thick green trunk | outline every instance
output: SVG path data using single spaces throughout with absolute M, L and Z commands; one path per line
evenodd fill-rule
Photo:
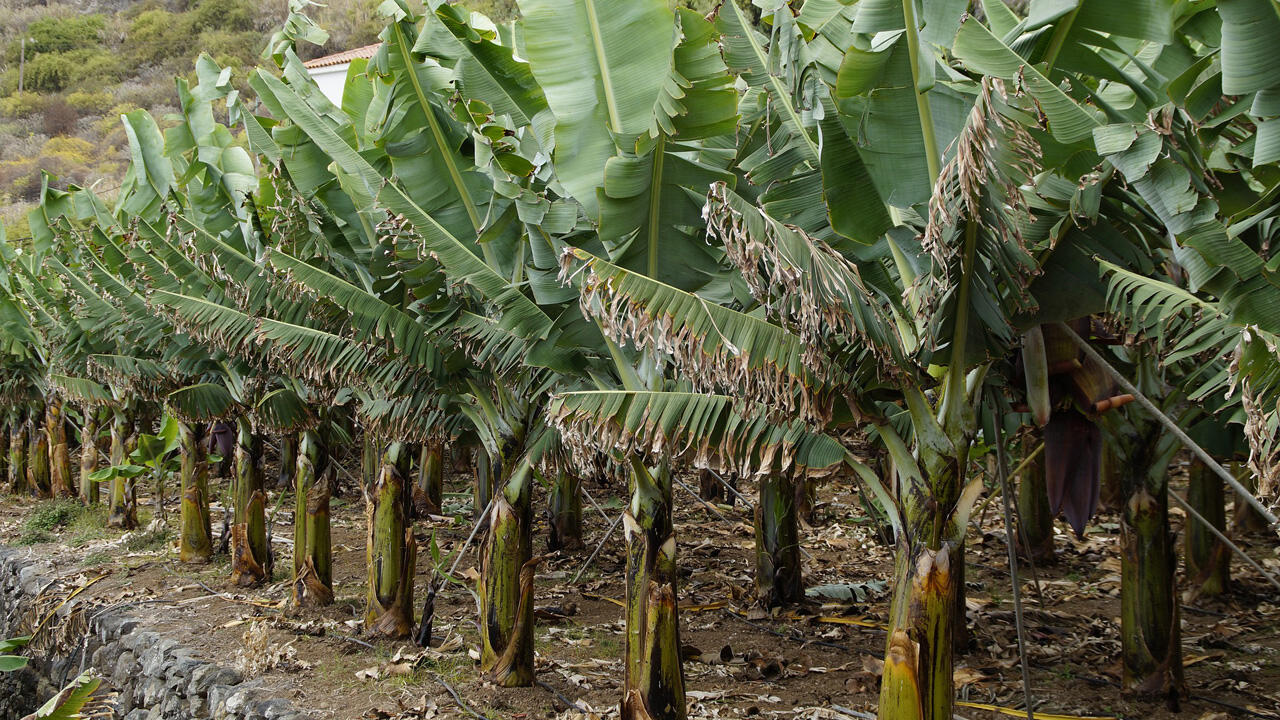
M 534 684 L 533 605 L 533 586 L 535 569 L 539 559 L 532 559 L 532 518 L 531 505 L 532 473 L 527 465 L 521 464 L 493 498 L 488 517 L 488 527 L 481 553 L 480 579 L 478 584 L 482 643 L 480 669 L 494 684 L 504 687 L 525 687 Z
M 904 526 L 896 542 L 895 571 L 879 709 L 881 720 L 951 720 L 954 698 L 953 653 L 966 642 L 962 588 L 966 521 L 975 495 L 965 493 L 967 460 L 977 424 L 963 375 L 949 373 L 942 405 L 943 424 L 934 421 L 936 410 L 919 394 L 907 396 L 915 433 L 915 450 L 924 482 L 907 479 L 899 491 Z M 961 501 L 967 504 L 960 513 Z
M 242 416 L 237 421 L 237 438 L 235 450 L 235 475 L 233 489 L 233 509 L 234 523 L 231 529 L 232 582 L 241 587 L 256 586 L 271 576 L 271 561 L 267 544 L 265 512 L 266 496 L 263 486 L 261 467 L 262 437 L 254 432 L 250 420 Z
M 1123 507 L 1125 495 L 1123 487 L 1123 465 L 1114 447 L 1111 439 L 1103 438 L 1100 466 L 1100 494 L 1099 501 L 1100 507 L 1114 511 L 1118 511 Z
M 46 431 L 48 435 L 51 491 L 54 496 L 70 498 L 77 497 L 77 488 L 73 474 L 66 430 L 65 409 L 62 400 L 54 400 L 46 406 Z
M 330 527 L 330 484 L 326 475 L 332 472 L 321 438 L 314 430 L 303 431 L 297 446 L 296 469 L 293 474 L 296 493 L 295 519 L 293 601 L 296 606 L 323 606 L 333 603 L 332 558 Z
M 771 608 L 803 600 L 804 596 L 795 491 L 790 473 L 776 472 L 759 477 L 759 496 L 755 511 L 756 600 L 764 607 Z
M 19 414 L 12 421 L 10 427 L 8 476 L 11 491 L 17 494 L 27 490 L 26 478 L 27 474 L 27 432 L 25 419 Z
M 1027 464 L 1019 479 L 1017 503 L 1018 519 L 1017 546 L 1020 554 L 1038 565 L 1050 562 L 1055 558 L 1053 517 L 1046 486 L 1045 471 L 1041 455 Z
M 501 469 L 494 467 L 497 463 L 484 448 L 476 448 L 474 458 L 475 472 L 473 486 L 473 516 L 478 519 L 487 507 L 493 496 L 495 480 Z
M 364 432 L 362 438 L 362 453 L 361 464 L 362 472 L 361 479 L 365 489 L 371 488 L 377 479 L 381 462 L 382 452 L 375 437 L 370 432 Z
M 99 409 L 90 406 L 85 408 L 83 425 L 80 441 L 79 496 L 82 502 L 93 506 L 100 502 L 100 485 L 89 478 L 98 469 L 99 444 L 98 440 L 99 430 L 98 424 L 99 416 Z
M 559 472 L 554 479 L 549 496 L 550 515 L 548 549 L 553 552 L 562 550 L 569 551 L 581 549 L 584 545 L 582 531 L 581 479 L 575 473 Z
M 179 426 L 179 436 L 181 463 L 180 476 L 180 522 L 179 555 L 181 562 L 206 562 L 212 555 L 212 537 L 210 515 L 208 503 L 208 485 L 209 467 L 203 433 L 204 425 L 181 422 Z
M 1191 599 L 1218 596 L 1225 592 L 1230 582 L 1230 548 L 1199 522 L 1188 517 L 1185 532 L 1185 552 L 1186 574 L 1188 581 L 1187 597 Z M 1192 507 L 1221 532 L 1226 533 L 1225 484 L 1221 479 L 1199 460 L 1193 459 L 1189 471 L 1188 501 Z
M 413 580 L 416 555 L 416 544 L 408 518 L 408 507 L 411 500 L 408 485 L 409 456 L 403 443 L 391 443 L 385 451 L 375 481 L 366 492 L 368 531 L 367 553 L 368 593 L 365 626 L 368 634 L 394 638 L 408 638 L 413 632 Z
M 294 433 L 286 433 L 280 436 L 280 464 L 276 484 L 277 489 L 283 491 L 295 487 L 294 474 L 296 470 L 299 440 L 298 435 Z
M 429 442 L 420 449 L 418 460 L 417 476 L 413 492 L 413 506 L 417 517 L 441 514 L 443 489 L 443 446 L 438 442 Z
M 1121 514 L 1121 618 L 1123 686 L 1126 691 L 1145 697 L 1164 697 L 1173 708 L 1186 693 L 1182 666 L 1179 605 L 1176 589 L 1175 539 L 1170 530 L 1168 514 L 1168 465 L 1173 452 L 1159 450 L 1170 445 L 1158 426 L 1147 426 L 1147 433 L 1125 438 L 1127 450 L 1123 482 L 1126 498 Z
M 130 530 L 138 526 L 135 485 L 133 478 L 125 478 L 117 475 L 111 482 L 108 521 L 108 526 Z M 129 418 L 123 410 L 114 410 L 111 431 L 110 459 L 113 466 L 120 467 L 126 463 L 131 426 Z
M 1176 594 L 1174 542 L 1169 529 L 1167 509 L 1167 494 L 1153 495 L 1144 487 L 1139 487 L 1130 496 L 1122 513 L 1121 534 L 1122 550 L 1121 623 L 1124 688 L 1140 696 L 1164 697 L 1174 704 L 1185 692 L 1181 654 L 1179 607 Z
M 677 596 L 676 541 L 672 519 L 673 498 L 670 471 L 664 464 L 655 478 L 638 459 L 632 458 L 631 501 L 624 518 L 627 558 L 625 674 L 621 716 L 623 720 L 685 720 L 687 713 L 681 660 Z
M 890 624 L 881 690 L 879 716 L 882 720 L 951 720 L 953 701 L 953 633 L 957 593 L 957 578 L 954 573 L 955 547 L 945 541 L 937 551 L 921 546 L 910 548 L 899 546 L 895 564 L 895 586 L 890 608 Z
M 52 497 L 50 466 L 50 449 L 49 438 L 42 411 L 37 410 L 32 412 L 29 422 L 29 439 L 27 473 L 27 485 L 34 495 L 41 498 Z

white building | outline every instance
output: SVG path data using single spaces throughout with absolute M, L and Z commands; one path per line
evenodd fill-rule
M 371 58 L 379 48 L 380 42 L 306 61 L 304 65 L 323 93 L 335 104 L 341 106 L 343 92 L 348 69 L 353 60 Z

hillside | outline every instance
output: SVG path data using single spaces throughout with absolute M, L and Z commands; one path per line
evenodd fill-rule
M 38 5 L 28 0 L 0 0 L 0 218 L 11 239 L 28 236 L 25 216 L 40 195 L 42 169 L 57 177 L 59 184 L 95 185 L 109 198 L 127 164 L 127 142 L 118 116 L 138 108 L 149 110 L 163 128 L 168 114 L 177 112 L 174 78 L 191 74 L 196 56 L 208 52 L 242 84 L 271 33 L 287 16 L 288 0 L 260 3 L 248 0 L 45 0 Z M 327 0 L 306 10 L 330 35 L 327 45 L 298 48 L 304 59 L 375 42 L 382 26 L 376 10 L 382 0 Z M 516 0 L 465 0 L 461 4 L 501 21 L 514 16 Z M 716 0 L 680 0 L 704 13 L 715 7 Z
M 50 0 L 38 5 L 28 0 L 0 0 L 0 217 L 13 237 L 26 236 L 25 214 L 40 193 L 42 168 L 59 177 L 62 183 L 97 184 L 108 195 L 127 165 L 127 144 L 118 115 L 139 108 L 147 109 L 164 125 L 164 115 L 176 112 L 174 77 L 190 73 L 199 52 L 209 52 L 221 65 L 235 67 L 238 79 L 255 64 L 265 41 L 287 12 L 287 2 L 260 3 L 249 0 Z M 302 48 L 308 57 L 374 42 L 380 26 L 375 10 L 380 0 L 329 0 L 324 7 L 311 7 L 310 12 L 331 35 L 324 48 Z M 500 12 L 510 3 L 499 1 L 494 9 Z M 23 38 L 27 39 L 23 64 Z

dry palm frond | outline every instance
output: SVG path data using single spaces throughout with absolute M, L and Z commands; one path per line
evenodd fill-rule
M 801 421 L 771 423 L 766 407 L 723 395 L 683 392 L 614 391 L 569 392 L 554 397 L 549 406 L 550 423 L 560 432 L 561 441 L 583 470 L 595 462 L 601 452 L 625 457 L 637 454 L 670 460 L 687 459 L 696 467 L 708 467 L 745 476 L 767 473 L 777 468 L 832 466 L 845 458 L 844 448 L 831 436 L 814 433 Z
M 1026 288 L 1037 270 L 1021 229 L 1032 217 L 1023 191 L 1036 171 L 1039 150 L 1028 131 L 1017 122 L 1002 115 L 1000 107 L 1007 98 L 1002 81 L 985 78 L 965 125 L 952 145 L 952 157 L 941 169 L 931 196 L 922 247 L 932 260 L 933 270 L 917 279 L 919 295 L 918 317 L 933 329 L 924 338 L 933 350 L 950 341 L 948 320 L 981 307 L 999 308 L 1003 317 L 995 320 L 990 313 L 978 315 L 989 318 L 984 331 L 1002 347 L 1014 339 L 1007 317 L 1034 309 L 1037 304 Z M 956 302 L 965 272 L 970 290 L 970 308 L 943 308 L 944 304 Z M 964 258 L 972 240 L 973 257 Z M 987 353 L 996 349 L 988 341 Z
M 810 422 L 825 423 L 831 416 L 834 391 L 849 379 L 837 365 L 820 352 L 810 352 L 800 338 L 765 320 L 712 303 L 700 297 L 624 269 L 581 250 L 569 248 L 562 256 L 562 282 L 577 281 L 580 287 L 580 306 L 585 316 L 598 321 L 606 337 L 622 346 L 630 345 L 669 356 L 679 372 L 700 392 L 731 391 L 738 397 L 762 403 L 788 416 L 799 415 Z
M 899 375 L 908 364 L 891 315 L 888 298 L 879 295 L 863 280 L 859 266 L 822 241 L 793 226 L 785 225 L 730 191 L 723 182 L 712 185 L 705 210 L 710 236 L 723 243 L 727 256 L 739 269 L 753 295 L 782 325 L 797 332 L 805 348 L 804 364 L 817 370 L 829 363 L 826 354 L 831 347 L 869 352 L 875 359 L 882 375 Z

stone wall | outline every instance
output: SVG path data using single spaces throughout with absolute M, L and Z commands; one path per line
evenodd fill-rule
M 288 699 L 271 699 L 258 679 L 245 679 L 236 670 L 199 659 L 193 650 L 146 628 L 138 619 L 138 606 L 104 610 L 75 602 L 63 606 L 49 625 L 55 637 L 63 637 L 65 647 L 50 657 L 36 657 L 25 670 L 14 673 L 0 673 L 0 720 L 17 720 L 45 701 L 80 671 L 81 665 L 102 675 L 106 686 L 118 693 L 116 717 L 125 720 L 184 720 L 191 718 L 222 720 L 303 720 L 308 717 L 294 709 Z M 40 596 L 55 577 L 53 566 L 26 551 L 0 547 L 0 638 L 30 634 L 32 612 Z M 67 628 L 87 627 L 87 631 L 67 632 Z

